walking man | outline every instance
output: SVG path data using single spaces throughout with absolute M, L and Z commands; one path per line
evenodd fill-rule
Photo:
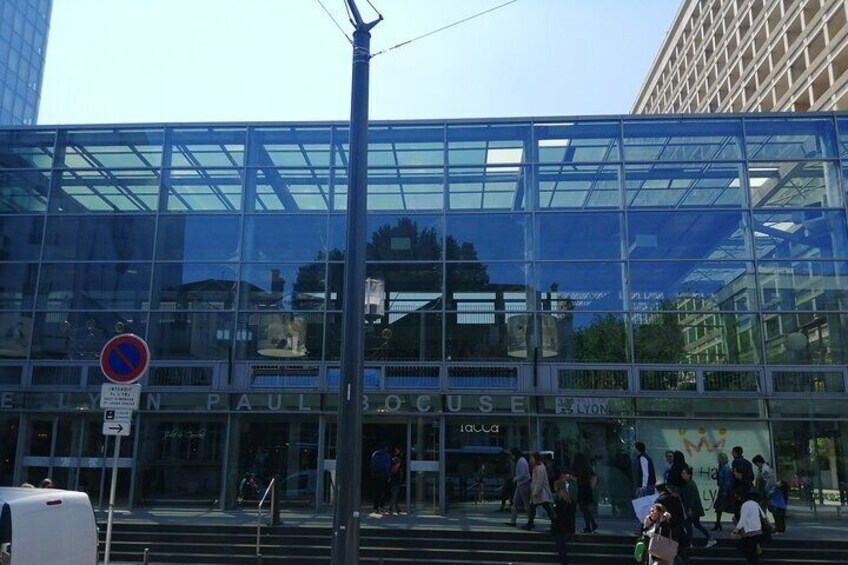
M 519 505 L 528 512 L 530 507 L 530 493 L 531 478 L 528 461 L 518 448 L 512 447 L 511 452 L 513 458 L 516 462 L 515 467 L 515 474 L 513 480 L 515 488 L 512 505 L 512 510 L 511 521 L 506 524 L 516 527 Z
M 732 456 L 731 469 L 734 477 L 732 489 L 737 502 L 734 513 L 734 521 L 739 522 L 741 504 L 748 499 L 748 495 L 752 492 L 754 484 L 754 475 L 752 463 L 743 457 L 743 448 L 740 446 L 734 446 L 731 452 Z
M 391 455 L 387 445 L 383 445 L 372 453 L 370 463 L 373 493 L 373 513 L 380 513 L 389 489 L 389 481 L 391 469 Z
M 654 464 L 652 460 L 646 453 L 646 445 L 642 442 L 636 442 L 635 446 L 636 454 L 637 489 L 636 498 L 655 494 L 656 476 Z

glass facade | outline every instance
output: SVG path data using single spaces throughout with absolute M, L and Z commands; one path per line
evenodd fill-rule
M 33 125 L 37 121 L 51 12 L 52 0 L 0 0 L 0 125 Z
M 708 483 L 717 453 L 738 444 L 775 462 L 780 477 L 793 482 L 793 500 L 825 517 L 845 502 L 848 470 L 846 367 L 848 359 L 848 232 L 844 173 L 848 168 L 848 118 L 839 113 L 795 116 L 517 120 L 373 124 L 369 150 L 365 348 L 365 453 L 387 436 L 405 458 L 407 502 L 423 508 L 479 507 L 499 497 L 509 447 L 544 450 L 563 468 L 582 452 L 599 475 L 601 512 L 626 512 L 619 475 L 630 476 L 632 444 L 642 439 L 659 462 L 665 449 L 683 449 Z M 130 331 L 148 339 L 153 361 L 134 434 L 121 465 L 131 479 L 124 498 L 129 505 L 237 504 L 254 494 L 241 488 L 246 473 L 254 473 L 257 488 L 280 475 L 288 499 L 320 505 L 331 501 L 335 459 L 335 418 L 341 351 L 349 131 L 344 124 L 278 125 L 8 129 L 0 134 L 0 414 L 13 448 L 0 461 L 6 483 L 50 473 L 81 489 L 103 488 L 90 471 L 103 465 L 106 445 L 90 426 L 102 377 L 95 365 L 102 345 L 113 335 Z

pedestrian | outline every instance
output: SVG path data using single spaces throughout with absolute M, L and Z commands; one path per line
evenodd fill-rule
M 390 501 L 388 510 L 390 514 L 395 514 L 399 515 L 401 512 L 398 502 L 403 475 L 403 471 L 399 454 L 399 450 L 396 450 L 397 455 L 393 456 L 391 460 L 391 465 L 389 479 Z
M 754 478 L 753 467 L 750 461 L 744 458 L 743 453 L 743 448 L 740 446 L 734 446 L 731 451 L 732 456 L 731 467 L 734 479 L 732 488 L 735 499 L 734 512 L 734 521 L 738 523 L 742 501 L 747 500 L 748 494 L 752 491 L 754 483 Z
M 372 481 L 373 497 L 373 513 L 379 513 L 382 509 L 389 486 L 389 479 L 391 468 L 391 456 L 387 445 L 384 444 L 371 454 L 370 467 Z
M 686 550 L 690 545 L 689 540 L 686 534 L 686 516 L 684 506 L 679 494 L 678 488 L 664 483 L 656 485 L 656 489 L 658 494 L 656 503 L 661 505 L 669 514 L 668 521 L 668 534 L 672 539 L 678 543 L 678 554 L 674 562 L 679 563 L 684 562 L 687 551 Z
M 685 456 L 682 451 L 674 451 L 672 455 L 672 464 L 668 471 L 666 479 L 666 484 L 676 487 L 679 491 L 682 488 L 683 484 L 682 474 L 688 465 L 686 464 Z
M 55 488 L 54 487 L 54 482 L 49 478 L 44 478 L 39 484 L 38 488 L 47 489 Z
M 659 536 L 667 537 L 671 537 L 671 524 L 672 514 L 661 504 L 655 503 L 651 508 L 643 523 L 642 528 L 643 535 L 649 539 Z M 673 565 L 674 560 L 668 560 L 657 557 L 648 553 L 647 565 Z
M 735 511 L 735 499 L 733 493 L 733 475 L 727 454 L 723 452 L 718 452 L 717 459 L 718 466 L 716 475 L 717 491 L 716 498 L 714 504 L 714 510 L 716 515 L 715 524 L 711 531 L 721 531 L 722 527 L 721 523 L 722 513 L 726 512 L 733 514 Z
M 635 442 L 636 458 L 637 488 L 636 498 L 655 494 L 655 487 L 657 480 L 653 461 L 646 453 L 646 445 L 642 442 Z
M 530 505 L 530 496 L 531 478 L 528 461 L 518 448 L 513 447 L 510 451 L 515 462 L 515 468 L 513 480 L 514 486 L 514 494 L 513 498 L 511 519 L 507 524 L 513 526 L 517 526 L 517 520 L 519 504 L 524 510 L 529 511 Z
M 746 559 L 749 565 L 761 565 L 762 526 L 763 512 L 759 505 L 759 498 L 757 493 L 750 491 L 743 495 L 739 495 L 740 505 L 740 517 L 730 536 L 738 540 L 737 547 Z
M 559 565 L 567 565 L 567 537 L 575 533 L 576 504 L 569 490 L 568 484 L 566 480 L 556 480 L 554 484 L 554 520 L 552 524 L 552 531 L 559 560 Z
M 581 533 L 591 533 L 597 530 L 598 526 L 594 514 L 594 489 L 597 483 L 597 477 L 584 453 L 580 452 L 575 454 L 573 466 L 573 477 L 577 484 L 577 503 L 583 515 L 585 527 L 581 531 Z
M 705 547 L 709 548 L 714 546 L 717 542 L 710 534 L 706 528 L 700 523 L 700 519 L 705 513 L 701 499 L 701 494 L 693 477 L 693 470 L 691 466 L 687 466 L 684 470 L 682 474 L 684 485 L 681 491 L 681 497 L 686 515 L 686 532 L 690 543 L 693 543 L 694 537 L 694 529 L 700 531 L 706 538 L 706 542 Z
M 778 483 L 776 475 L 773 469 L 765 460 L 763 456 L 758 454 L 752 459 L 752 463 L 759 469 L 759 476 L 757 480 L 757 492 L 760 498 L 761 508 L 770 510 L 774 517 L 776 533 L 781 534 L 785 532 L 786 499 L 783 491 Z
M 666 462 L 663 471 L 663 483 L 667 483 L 668 479 L 668 475 L 673 463 L 674 455 L 674 451 L 665 451 L 665 460 Z
M 240 505 L 244 500 L 248 500 L 257 498 L 258 488 L 255 477 L 254 472 L 247 472 L 242 479 L 239 485 L 237 501 Z
M 530 462 L 532 469 L 531 475 L 530 498 L 530 505 L 528 515 L 528 522 L 523 528 L 531 531 L 534 527 L 534 523 L 537 507 L 542 505 L 551 521 L 551 528 L 553 528 L 554 517 L 554 513 L 552 505 L 553 499 L 551 494 L 547 471 L 546 467 L 543 463 L 539 452 L 534 452 L 531 456 Z

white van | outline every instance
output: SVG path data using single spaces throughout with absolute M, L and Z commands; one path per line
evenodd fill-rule
M 88 495 L 80 492 L 51 489 L 0 487 L 0 565 L 96 565 L 98 557 L 98 536 L 94 513 Z

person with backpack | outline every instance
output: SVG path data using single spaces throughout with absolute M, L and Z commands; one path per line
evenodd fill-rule
M 785 519 L 787 504 L 787 498 L 781 486 L 778 482 L 776 474 L 772 467 L 766 462 L 763 456 L 758 454 L 752 459 L 752 463 L 759 469 L 759 477 L 757 481 L 757 491 L 761 499 L 761 506 L 771 511 L 774 517 L 775 527 L 776 533 L 781 534 L 785 533 Z
M 372 481 L 373 497 L 373 512 L 377 513 L 381 511 L 389 489 L 389 479 L 391 471 L 391 455 L 389 451 L 388 445 L 383 445 L 372 453 L 370 463 L 370 468 Z

